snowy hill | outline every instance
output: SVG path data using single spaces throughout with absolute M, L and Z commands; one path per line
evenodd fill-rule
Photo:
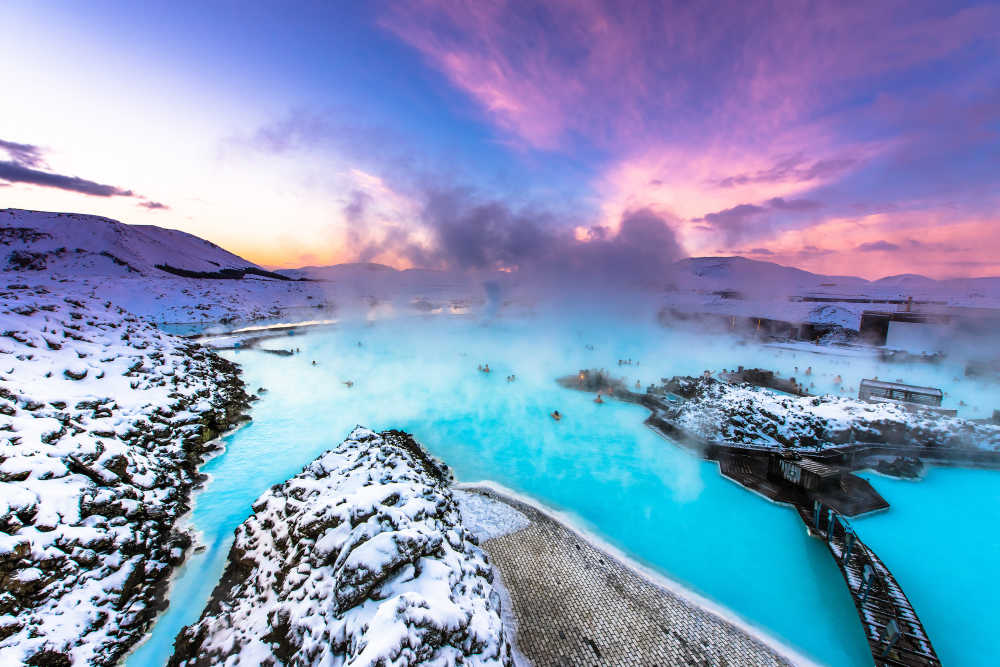
M 128 225 L 97 216 L 0 209 L 0 269 L 11 283 L 52 286 L 55 281 L 76 282 L 70 293 L 109 299 L 129 311 L 153 321 L 177 323 L 244 322 L 265 319 L 292 321 L 319 319 L 354 312 L 370 318 L 396 313 L 463 313 L 534 312 L 550 300 L 564 301 L 566 290 L 583 286 L 528 273 L 416 269 L 400 270 L 378 263 L 350 263 L 282 270 L 273 273 L 192 234 L 153 226 Z M 940 304 L 1000 308 L 1000 278 L 939 280 L 913 275 L 894 276 L 872 282 L 853 276 L 827 276 L 769 262 L 736 257 L 696 257 L 677 261 L 659 284 L 669 307 L 689 312 L 764 317 L 793 321 L 831 323 L 856 329 L 861 310 L 871 301 L 908 298 Z
M 225 271 L 252 269 L 254 273 L 265 273 L 260 267 L 201 238 L 181 231 L 146 225 L 129 225 L 103 217 L 71 213 L 53 213 L 2 208 L 0 216 L 0 269 L 7 271 L 41 271 L 68 276 L 160 276 L 168 274 L 161 267 L 168 267 L 185 272 L 213 274 Z
M 318 283 L 302 282 L 270 272 L 199 237 L 184 232 L 152 226 L 130 225 L 97 216 L 68 213 L 51 213 L 0 208 L 0 270 L 10 284 L 29 284 L 83 297 L 105 299 L 151 321 L 184 323 L 257 320 L 267 318 L 310 319 L 328 316 L 319 313 L 330 306 L 327 294 Z
M 346 278 L 354 278 L 367 275 L 372 277 L 396 274 L 400 272 L 391 266 L 371 262 L 365 263 L 357 263 L 346 263 L 324 266 L 310 266 L 293 269 L 278 270 L 277 273 L 293 278 L 308 278 L 316 280 L 338 280 Z
M 900 275 L 887 276 L 872 282 L 876 285 L 890 287 L 913 288 L 925 288 L 935 286 L 938 281 L 923 275 L 915 274 L 898 274 Z
M 817 288 L 857 289 L 870 283 L 866 279 L 853 276 L 833 276 L 818 274 L 774 263 L 734 256 L 730 257 L 694 257 L 681 260 L 674 264 L 676 271 L 675 278 L 678 285 L 686 288 L 719 289 L 731 288 L 746 291 L 765 291 L 785 295 L 792 291 Z

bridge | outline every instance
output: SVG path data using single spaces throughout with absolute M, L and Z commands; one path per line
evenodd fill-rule
M 879 667 L 940 667 L 940 663 L 924 628 L 906 595 L 890 571 L 872 550 L 863 543 L 843 516 L 816 501 L 811 509 L 807 505 L 795 504 L 800 516 L 813 535 L 823 538 L 842 574 L 850 592 L 866 635 L 874 662 Z

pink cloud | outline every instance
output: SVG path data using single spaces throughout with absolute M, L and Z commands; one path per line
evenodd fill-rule
M 678 139 L 754 132 L 766 135 L 856 91 L 850 85 L 945 57 L 970 43 L 997 38 L 1000 6 L 971 7 L 949 14 L 926 12 L 909 2 L 858 3 L 830 2 L 798 6 L 738 2 L 709 5 L 693 3 L 624 3 L 598 0 L 557 0 L 535 4 L 515 2 L 460 2 L 456 0 L 407 0 L 389 5 L 379 23 L 416 49 L 457 87 L 469 94 L 498 126 L 539 149 L 560 148 L 570 135 L 581 135 L 594 145 L 632 149 L 652 139 Z
M 988 232 L 1000 225 L 1000 218 L 990 217 L 964 218 L 948 210 L 928 210 L 916 212 L 874 214 L 857 218 L 830 218 L 808 228 L 784 231 L 765 239 L 759 247 L 745 252 L 731 246 L 720 250 L 735 254 L 745 254 L 822 273 L 856 275 L 872 279 L 900 273 L 918 273 L 938 278 L 1000 275 L 1000 238 Z

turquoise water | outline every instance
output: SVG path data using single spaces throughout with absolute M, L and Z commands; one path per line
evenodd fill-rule
M 1000 591 L 996 575 L 1000 562 L 1000 471 L 945 468 L 931 468 L 922 482 L 912 482 L 890 479 L 877 475 L 865 475 L 891 504 L 892 510 L 854 521 L 855 528 L 890 568 L 917 611 L 944 665 L 996 665 L 999 661 L 995 635 L 1000 623 L 997 607 Z
M 355 424 L 408 430 L 454 468 L 459 481 L 493 480 L 569 514 L 577 522 L 634 558 L 724 606 L 807 656 L 830 665 L 868 664 L 871 660 L 856 614 L 839 572 L 820 541 L 809 538 L 794 511 L 769 503 L 719 476 L 716 466 L 690 456 L 642 425 L 646 410 L 621 403 L 593 404 L 591 396 L 557 387 L 553 379 L 585 367 L 604 366 L 644 385 L 665 375 L 758 364 L 791 372 L 807 358 L 819 382 L 841 373 L 847 383 L 872 373 L 871 364 L 736 344 L 731 338 L 672 333 L 639 319 L 600 321 L 586 317 L 526 318 L 483 325 L 471 319 L 430 316 L 341 324 L 336 329 L 270 341 L 274 347 L 300 347 L 302 354 L 286 358 L 250 351 L 227 353 L 244 366 L 248 387 L 270 390 L 254 408 L 254 423 L 227 438 L 227 451 L 203 467 L 213 478 L 197 497 L 191 519 L 208 548 L 187 561 L 172 590 L 170 606 L 128 665 L 163 665 L 181 626 L 196 620 L 224 566 L 233 533 L 261 492 L 297 473 L 307 463 L 343 438 Z M 960 491 L 985 502 L 995 482 L 990 472 L 947 470 L 915 485 L 875 479 L 894 507 L 889 513 L 858 521 L 859 533 L 885 556 L 916 605 L 946 663 L 977 664 L 965 650 L 963 637 L 995 621 L 996 583 L 954 599 L 971 575 L 963 572 L 939 573 L 906 537 L 905 526 L 933 500 L 947 504 Z M 965 525 L 951 525 L 943 518 L 930 529 L 946 531 L 969 551 L 986 542 L 995 546 L 978 550 L 974 562 L 981 571 L 995 571 L 1000 562 L 993 537 Z M 616 359 L 632 357 L 641 365 L 618 368 Z M 980 618 L 968 626 L 955 609 Z M 554 408 L 565 414 L 559 423 L 547 417 Z M 487 375 L 475 369 L 487 361 L 494 372 Z M 517 382 L 504 381 L 513 372 Z

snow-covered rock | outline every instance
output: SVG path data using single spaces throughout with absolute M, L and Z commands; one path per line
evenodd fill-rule
M 734 385 L 705 376 L 698 378 L 673 378 L 663 389 L 687 399 L 670 411 L 669 419 L 679 427 L 709 441 L 723 441 L 727 444 L 798 448 L 834 446 L 854 442 L 886 443 L 936 447 L 972 447 L 1000 452 L 1000 426 L 945 416 L 926 410 L 912 410 L 890 403 L 870 403 L 851 398 L 828 395 L 813 397 L 793 397 L 746 384 Z
M 377 433 L 358 426 L 343 443 L 319 457 L 294 478 L 269 490 L 253 505 L 254 513 L 237 531 L 226 571 L 201 619 L 180 633 L 170 665 L 417 665 L 511 665 L 511 652 L 500 617 L 500 597 L 492 585 L 492 568 L 461 521 L 459 509 L 449 487 L 448 468 L 430 458 L 409 435 L 396 431 Z
M 111 665 L 139 638 L 161 605 L 169 572 L 182 558 L 190 537 L 174 530 L 177 518 L 186 511 L 190 488 L 198 481 L 197 466 L 216 434 L 239 422 L 249 404 L 236 366 L 204 349 L 161 332 L 109 302 L 15 284 L 0 288 L 0 664 Z

